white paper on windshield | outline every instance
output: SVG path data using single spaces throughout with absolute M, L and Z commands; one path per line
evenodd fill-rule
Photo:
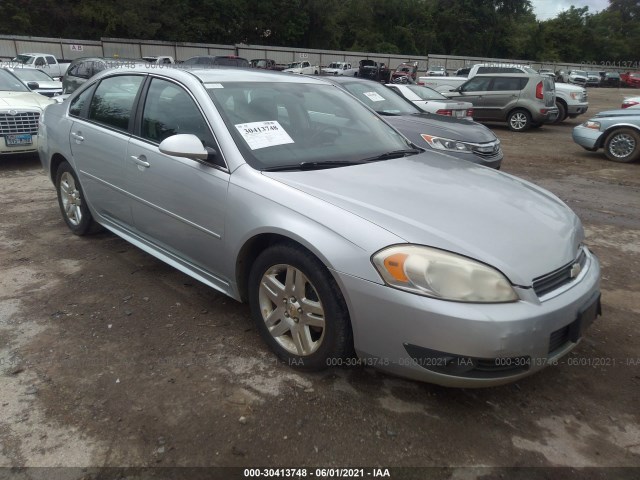
M 265 121 L 239 124 L 234 125 L 252 150 L 292 143 L 294 142 L 278 121 Z
M 386 99 L 380 95 L 376 92 L 363 92 L 364 95 L 368 97 L 371 101 L 376 102 L 384 101 Z

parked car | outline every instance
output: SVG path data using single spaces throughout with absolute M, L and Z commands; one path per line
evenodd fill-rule
M 586 86 L 588 78 L 588 75 L 586 71 L 578 70 L 570 70 L 565 78 L 566 83 L 577 84 L 575 85 Z
M 11 72 L 25 84 L 30 90 L 45 96 L 48 97 L 53 97 L 62 93 L 62 81 L 52 79 L 44 70 L 30 67 L 4 67 L 4 69 Z
M 608 159 L 613 161 L 626 163 L 640 160 L 640 109 L 634 108 L 623 109 L 600 112 L 586 122 L 573 129 L 573 140 L 588 151 L 595 151 L 602 147 Z
M 446 76 L 448 75 L 444 66 L 433 66 L 427 70 L 426 73 L 427 76 Z
M 626 87 L 633 87 L 637 88 L 640 87 L 640 72 L 629 72 L 620 74 L 621 84 Z
M 595 71 L 587 71 L 587 77 L 586 86 L 589 87 L 599 87 L 601 83 L 601 77 L 599 72 Z
M 230 55 L 217 56 L 205 55 L 203 56 L 195 56 L 186 60 L 181 64 L 184 66 L 205 68 L 215 66 L 229 67 L 244 68 L 250 68 L 250 65 L 247 59 L 238 56 Z
M 380 115 L 391 125 L 397 129 L 418 147 L 429 149 L 492 168 L 500 168 L 503 156 L 499 140 L 489 128 L 472 121 L 428 113 L 397 94 L 381 83 L 360 79 L 345 77 L 323 77 L 328 81 L 346 91 Z
M 468 77 L 471 69 L 471 67 L 462 67 L 464 68 L 457 69 L 455 73 L 456 78 L 457 77 Z M 427 71 L 427 76 L 430 76 L 430 71 Z M 441 75 L 432 75 L 435 76 L 443 76 Z
M 391 79 L 391 72 L 385 64 L 368 59 L 359 60 L 359 67 L 358 76 L 360 77 L 382 82 L 389 83 Z
M 23 65 L 42 69 L 46 72 L 53 78 L 60 78 L 64 75 L 70 64 L 71 60 L 67 60 L 57 59 L 54 55 L 41 53 L 23 53 L 16 56 L 12 61 Z
M 401 63 L 395 70 L 392 74 L 391 80 L 401 77 L 406 77 L 410 78 L 415 81 L 417 77 L 418 66 L 418 62 L 414 62 L 410 63 Z
M 541 75 L 545 75 L 550 77 L 554 79 L 555 81 L 556 77 L 556 74 L 550 69 L 539 69 L 538 72 Z
M 135 60 L 105 57 L 82 57 L 73 60 L 66 72 L 62 80 L 63 94 L 69 94 L 73 92 L 96 74 L 106 69 L 115 68 L 122 68 L 128 66 L 134 65 L 142 62 L 139 60 Z
M 320 70 L 317 65 L 313 65 L 308 61 L 303 61 L 299 62 L 294 62 L 290 67 L 283 70 L 286 73 L 302 74 L 307 75 L 318 74 Z
M 604 77 L 601 84 L 602 87 L 606 87 L 619 88 L 621 85 L 621 80 L 619 72 L 605 72 Z
M 387 84 L 388 87 L 423 110 L 434 114 L 466 119 L 473 120 L 473 105 L 468 102 L 459 102 L 451 100 L 439 93 L 427 87 L 416 85 Z
M 554 123 L 558 117 L 560 111 L 556 105 L 554 82 L 551 78 L 537 74 L 506 73 L 477 75 L 452 91 L 442 93 L 449 98 L 472 103 L 474 107 L 474 119 L 478 121 L 494 121 L 505 122 L 512 131 L 521 132 L 546 123 Z
M 146 56 L 141 59 L 149 64 L 156 65 L 170 65 L 175 64 L 175 59 L 171 56 Z
M 351 63 L 341 62 L 332 62 L 326 67 L 321 69 L 321 73 L 328 75 L 358 76 L 358 68 L 352 67 Z
M 281 71 L 287 68 L 283 65 L 279 65 L 272 59 L 251 59 L 250 62 L 250 66 L 253 68 L 268 70 Z
M 555 83 L 556 106 L 558 109 L 558 114 L 551 123 L 558 123 L 564 121 L 567 117 L 574 118 L 584 113 L 588 110 L 588 96 L 585 88 L 579 86 L 559 83 Z M 468 79 L 480 74 L 493 73 L 520 73 L 530 75 L 539 75 L 536 71 L 526 65 L 490 64 L 476 64 L 468 71 Z M 450 77 L 446 78 L 436 77 L 419 77 L 419 84 L 427 86 L 448 95 L 446 92 L 454 90 L 467 81 L 461 77 Z M 547 77 L 551 78 L 548 74 Z
M 623 100 L 621 107 L 622 109 L 629 108 L 640 108 L 640 97 L 628 97 Z
M 55 101 L 28 89 L 21 80 L 5 69 L 0 69 L 0 138 L 0 157 L 9 154 L 16 154 L 33 153 L 37 151 L 37 136 L 40 117 L 44 109 Z
M 353 350 L 368 365 L 414 379 L 458 387 L 481 387 L 513 382 L 554 363 L 577 346 L 600 311 L 599 262 L 585 245 L 581 221 L 559 198 L 527 181 L 448 156 L 417 149 L 372 111 L 324 79 L 310 77 L 231 69 L 169 69 L 158 72 L 143 67 L 104 71 L 63 103 L 49 106 L 41 130 L 40 158 L 57 191 L 62 217 L 72 232 L 83 236 L 101 225 L 143 250 L 234 299 L 248 302 L 258 331 L 277 356 L 294 368 L 319 370 L 354 359 Z

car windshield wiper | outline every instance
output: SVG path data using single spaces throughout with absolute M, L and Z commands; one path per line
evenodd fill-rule
M 402 113 L 388 112 L 389 111 L 376 110 L 376 113 L 383 116 L 400 116 L 401 114 Z
M 262 170 L 271 172 L 278 171 L 303 170 L 311 170 L 340 167 L 361 164 L 365 161 L 356 161 L 336 160 L 334 161 L 316 161 L 302 162 L 298 164 L 288 165 L 281 165 L 272 167 L 268 167 Z
M 423 152 L 423 150 L 415 148 L 416 149 L 407 149 L 399 150 L 388 152 L 372 157 L 367 158 L 362 160 L 362 162 L 368 162 L 379 161 L 403 157 L 418 154 Z

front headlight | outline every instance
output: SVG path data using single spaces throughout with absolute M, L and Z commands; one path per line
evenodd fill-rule
M 580 92 L 571 92 L 570 94 L 571 98 L 575 100 L 579 100 L 582 96 L 582 93 Z
M 463 142 L 425 134 L 420 135 L 432 148 L 440 150 L 462 152 L 471 152 L 472 148 L 468 143 Z
M 592 129 L 599 130 L 601 126 L 600 122 L 594 121 L 589 120 L 583 124 L 584 127 Z
M 388 286 L 417 294 L 442 299 L 462 302 L 489 303 L 514 302 L 518 297 L 507 278 L 494 268 L 462 256 L 434 248 L 414 245 L 400 245 L 386 248 L 373 255 L 372 262 Z

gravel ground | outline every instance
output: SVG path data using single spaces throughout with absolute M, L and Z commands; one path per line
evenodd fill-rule
M 504 144 L 503 170 L 548 188 L 571 206 L 584 221 L 589 245 L 602 261 L 603 315 L 591 328 L 586 339 L 562 363 L 515 384 L 483 390 L 448 389 L 396 378 L 366 368 L 334 369 L 312 374 L 300 373 L 274 360 L 252 324 L 247 306 L 228 299 L 107 232 L 82 239 L 71 234 L 61 219 L 53 187 L 43 173 L 37 157 L 0 158 L 0 467 L 206 466 L 323 467 L 439 467 L 436 478 L 496 478 L 499 467 L 640 467 L 640 294 L 640 164 L 618 164 L 607 161 L 603 154 L 586 152 L 571 141 L 571 129 L 594 112 L 617 107 L 631 91 L 591 89 L 589 115 L 518 135 L 499 125 L 491 125 Z M 575 470 L 584 478 L 638 478 L 639 470 Z M 64 479 L 81 476 L 77 470 L 57 471 Z

